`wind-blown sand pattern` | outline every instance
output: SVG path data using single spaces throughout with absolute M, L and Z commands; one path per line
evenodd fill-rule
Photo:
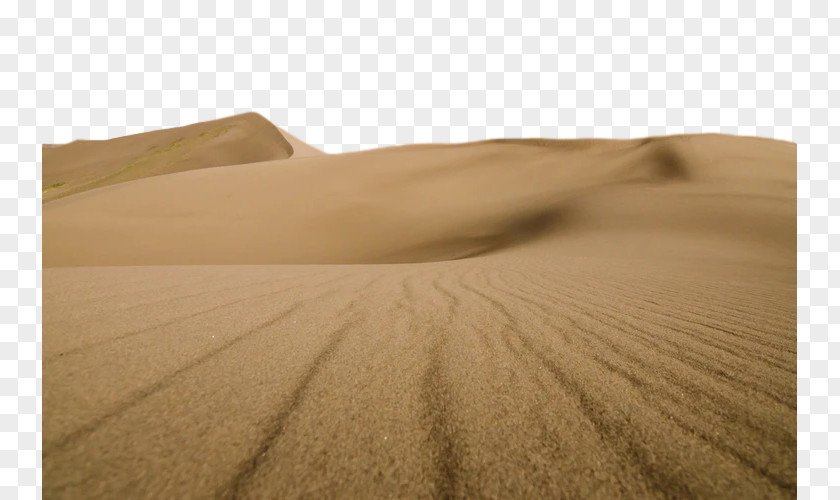
M 793 498 L 796 484 L 795 145 L 776 140 L 708 134 L 629 140 L 498 140 L 464 144 L 403 146 L 339 155 L 322 154 L 252 113 L 213 122 L 116 139 L 59 145 L 44 150 L 44 186 L 67 182 L 44 192 L 44 247 L 44 493 L 47 498 L 380 498 Z M 179 140 L 181 152 L 148 155 Z

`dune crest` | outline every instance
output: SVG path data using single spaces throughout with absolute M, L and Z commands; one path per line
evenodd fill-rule
M 44 266 L 196 264 L 321 264 L 423 262 L 455 259 L 505 250 L 527 240 L 554 238 L 562 248 L 564 237 L 625 225 L 624 233 L 680 230 L 684 234 L 702 233 L 786 249 L 796 247 L 793 238 L 776 230 L 776 226 L 795 227 L 795 216 L 785 216 L 795 199 L 794 179 L 795 147 L 787 143 L 717 135 L 691 135 L 638 140 L 570 141 L 521 140 L 382 149 L 349 154 L 309 156 L 288 163 L 281 160 L 200 169 L 132 181 L 83 193 L 47 204 L 44 209 Z
M 107 140 L 77 140 L 65 145 L 43 145 L 43 200 L 46 202 L 88 190 L 147 177 L 204 168 L 290 158 L 296 151 L 283 132 L 257 113 L 247 113 L 230 117 L 181 127 L 159 130 Z
M 325 155 L 326 153 L 312 146 L 292 135 L 287 131 L 278 127 L 278 129 L 291 146 L 293 150 L 290 158 L 298 158 L 316 156 Z

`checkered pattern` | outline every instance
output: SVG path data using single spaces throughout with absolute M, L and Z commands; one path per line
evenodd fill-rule
M 0 281 L 3 300 L 0 306 L 0 498 L 40 496 L 40 379 L 41 372 L 40 325 L 40 145 L 83 138 L 102 139 L 222 117 L 254 109 L 307 142 L 334 153 L 402 143 L 467 141 L 495 137 L 631 137 L 701 131 L 773 137 L 798 142 L 799 496 L 840 499 L 840 476 L 829 471 L 840 466 L 840 362 L 840 341 L 829 338 L 840 319 L 836 288 L 840 281 L 840 221 L 828 217 L 840 209 L 830 195 L 840 192 L 840 168 L 828 158 L 840 158 L 840 38 L 840 3 L 823 1 L 615 2 L 449 2 L 240 2 L 181 1 L 107 2 L 42 2 L 0 1 L 0 222 Z

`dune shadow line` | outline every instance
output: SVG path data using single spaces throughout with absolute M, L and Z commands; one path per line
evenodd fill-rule
M 289 419 L 304 400 L 314 378 L 319 374 L 334 355 L 350 330 L 362 321 L 356 320 L 347 323 L 330 334 L 328 342 L 315 357 L 279 412 L 275 414 L 267 432 L 259 445 L 249 458 L 242 462 L 238 470 L 217 496 L 226 499 L 237 499 L 242 497 L 243 490 L 249 481 L 253 478 L 260 467 L 267 460 L 268 452 L 285 432 Z M 348 310 L 354 305 L 351 303 Z

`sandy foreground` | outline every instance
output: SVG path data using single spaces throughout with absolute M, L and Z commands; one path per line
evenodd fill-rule
M 764 139 L 710 134 L 630 140 L 502 140 L 462 144 L 405 146 L 326 156 L 252 113 L 220 120 L 106 141 L 82 141 L 44 148 L 43 261 L 43 481 L 45 498 L 793 498 L 796 484 L 795 144 Z

